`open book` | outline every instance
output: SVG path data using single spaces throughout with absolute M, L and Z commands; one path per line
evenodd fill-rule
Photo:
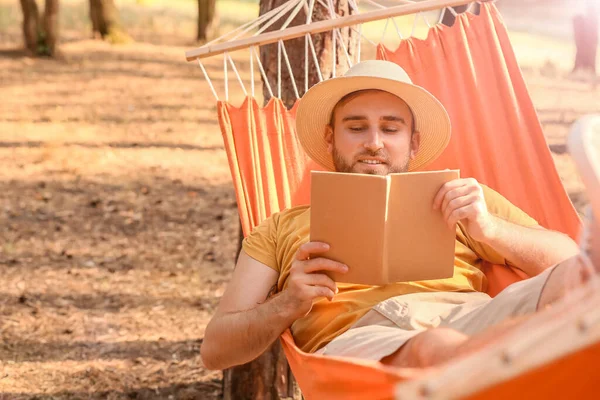
M 328 243 L 331 249 L 323 256 L 347 264 L 350 270 L 345 274 L 327 273 L 331 278 L 338 282 L 378 285 L 399 282 L 449 278 L 453 276 L 455 244 L 455 231 L 450 229 L 443 219 L 442 212 L 433 210 L 433 200 L 443 184 L 459 177 L 459 171 L 455 170 L 390 174 L 386 176 L 312 171 L 311 177 L 311 215 L 310 240 Z

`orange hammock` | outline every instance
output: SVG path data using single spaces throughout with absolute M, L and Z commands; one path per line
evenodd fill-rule
M 548 228 L 564 232 L 575 238 L 579 229 L 579 219 L 561 183 L 499 13 L 492 3 L 482 3 L 479 17 L 469 13 L 461 14 L 451 28 L 439 25 L 432 27 L 426 40 L 411 38 L 403 41 L 395 52 L 378 45 L 378 57 L 398 63 L 406 70 L 416 84 L 423 86 L 436 96 L 448 110 L 453 126 L 453 135 L 447 150 L 430 169 L 459 168 L 463 177 L 473 177 L 498 191 Z M 273 213 L 291 206 L 308 203 L 309 171 L 315 166 L 302 151 L 294 131 L 295 108 L 287 112 L 279 99 L 273 99 L 262 109 L 249 97 L 239 109 L 223 101 L 218 104 L 219 119 L 235 187 L 244 234 Z M 307 399 L 393 398 L 395 384 L 414 375 L 415 371 L 382 367 L 380 363 L 303 353 L 296 347 L 288 329 L 282 337 L 282 343 L 294 375 Z M 485 272 L 488 279 L 487 292 L 493 296 L 508 284 L 525 277 L 522 272 L 499 266 L 487 266 Z

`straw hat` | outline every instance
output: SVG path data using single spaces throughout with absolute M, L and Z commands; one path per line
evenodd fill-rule
M 412 111 L 415 121 L 415 129 L 421 133 L 420 148 L 415 158 L 409 162 L 409 171 L 413 171 L 425 166 L 437 158 L 447 146 L 451 133 L 450 119 L 442 104 L 431 94 L 421 87 L 414 85 L 405 71 L 395 63 L 378 60 L 371 60 L 358 63 L 348 70 L 344 76 L 330 79 L 313 86 L 301 99 L 296 114 L 296 126 L 299 140 L 307 154 L 315 161 L 328 170 L 335 171 L 332 155 L 327 151 L 327 144 L 325 140 L 326 126 L 330 123 L 331 114 L 335 106 L 345 95 L 359 90 L 376 89 L 391 93 L 405 101 Z

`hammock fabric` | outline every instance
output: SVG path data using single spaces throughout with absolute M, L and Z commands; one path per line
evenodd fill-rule
M 411 38 L 403 41 L 395 52 L 378 45 L 378 57 L 398 63 L 406 70 L 416 84 L 423 86 L 436 96 L 448 110 L 453 126 L 453 136 L 446 152 L 428 169 L 460 168 L 462 177 L 473 177 L 498 191 L 546 227 L 563 232 L 575 238 L 579 230 L 579 219 L 561 183 L 499 13 L 492 3 L 482 3 L 479 17 L 469 13 L 461 14 L 451 28 L 439 25 L 431 28 L 426 40 Z M 288 112 L 279 99 L 273 99 L 262 109 L 254 99 L 249 98 L 238 108 L 224 102 L 218 104 L 219 119 L 235 187 L 244 234 L 273 213 L 292 206 L 308 203 L 310 170 L 316 168 L 303 152 L 294 132 L 295 107 Z M 294 375 L 307 399 L 392 398 L 395 384 L 416 374 L 414 370 L 386 368 L 380 364 L 345 358 L 326 357 L 301 352 L 295 345 L 288 329 L 282 336 L 282 343 Z M 522 272 L 501 266 L 487 266 L 485 272 L 488 279 L 487 293 L 494 295 L 511 283 L 526 277 Z

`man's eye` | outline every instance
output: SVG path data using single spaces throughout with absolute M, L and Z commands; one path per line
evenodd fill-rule
M 386 127 L 388 128 L 383 128 L 383 131 L 386 133 L 394 133 L 398 132 L 398 129 L 393 127 Z
M 364 130 L 364 127 L 362 126 L 353 126 L 349 127 L 349 130 L 355 132 L 359 132 Z

